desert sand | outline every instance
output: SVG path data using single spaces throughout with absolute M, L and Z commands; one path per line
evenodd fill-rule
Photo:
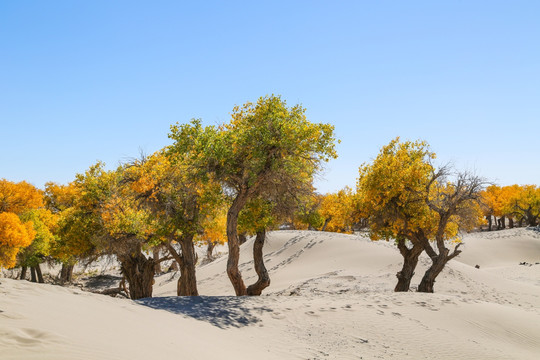
M 401 257 L 392 243 L 371 241 L 364 236 L 305 231 L 272 231 L 265 246 L 265 260 L 272 282 L 262 297 L 236 297 L 225 273 L 226 255 L 197 269 L 200 297 L 186 298 L 175 296 L 177 273 L 167 273 L 156 278 L 153 298 L 134 301 L 90 293 L 79 289 L 0 278 L 0 359 L 6 359 L 371 359 L 540 359 L 540 232 L 522 228 L 469 234 L 464 237 L 463 254 L 450 262 L 435 284 L 435 293 L 394 293 L 395 275 L 401 265 Z M 242 245 L 240 267 L 246 284 L 256 281 L 251 259 L 252 239 Z M 414 290 L 430 260 L 422 257 L 412 284 Z

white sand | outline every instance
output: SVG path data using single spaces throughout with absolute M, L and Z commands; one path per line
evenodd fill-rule
M 312 232 L 279 231 L 270 234 L 265 249 L 265 260 L 273 282 L 263 296 L 256 298 L 233 298 L 233 291 L 225 273 L 226 256 L 198 269 L 199 292 L 212 297 L 176 298 L 176 276 L 167 273 L 156 279 L 155 298 L 135 302 L 82 292 L 78 290 L 0 278 L 0 359 L 239 359 L 244 358 L 277 359 L 540 359 L 540 264 L 540 233 L 524 229 L 472 234 L 466 237 L 463 255 L 449 263 L 435 285 L 436 294 L 394 293 L 395 275 L 401 264 L 401 257 L 392 244 L 370 241 L 359 236 Z M 252 239 L 242 246 L 240 268 L 247 285 L 256 279 L 250 260 Z M 412 285 L 417 285 L 429 261 L 423 257 Z M 525 267 L 521 262 L 534 264 Z

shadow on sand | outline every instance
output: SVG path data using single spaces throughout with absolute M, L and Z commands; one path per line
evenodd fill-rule
M 265 312 L 272 312 L 273 310 L 269 308 L 256 305 L 252 303 L 253 299 L 245 297 L 210 297 L 204 296 L 182 297 L 173 296 L 169 297 L 144 298 L 136 301 L 137 303 L 151 308 L 164 310 L 169 312 L 194 318 L 198 320 L 205 321 L 219 328 L 237 327 L 238 328 L 250 325 L 255 324 L 261 321 L 259 316 Z

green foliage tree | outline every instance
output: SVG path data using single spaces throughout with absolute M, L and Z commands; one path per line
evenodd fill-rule
M 202 127 L 199 121 L 195 121 L 190 124 L 172 126 L 170 137 L 174 142 L 172 150 L 180 154 L 186 154 L 193 168 L 198 169 L 202 175 L 211 173 L 223 186 L 232 199 L 227 216 L 227 233 L 229 252 L 227 267 L 227 273 L 237 295 L 245 295 L 247 291 L 238 268 L 239 257 L 238 216 L 248 201 L 262 194 L 269 194 L 273 192 L 277 181 L 285 185 L 292 174 L 305 174 L 306 178 L 321 168 L 323 162 L 335 157 L 333 126 L 326 124 L 313 124 L 307 120 L 304 109 L 299 105 L 289 108 L 279 96 L 267 96 L 259 99 L 256 104 L 250 103 L 234 108 L 230 122 L 220 127 Z

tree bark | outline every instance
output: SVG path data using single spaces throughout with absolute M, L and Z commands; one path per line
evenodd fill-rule
M 396 292 L 407 292 L 410 288 L 410 284 L 411 280 L 415 273 L 415 269 L 417 265 L 419 256 L 424 251 L 423 246 L 419 243 L 413 243 L 411 250 L 407 247 L 404 240 L 403 241 L 399 241 L 397 245 L 400 252 L 403 257 L 404 261 L 402 268 L 396 275 L 398 282 L 394 290 Z
M 153 258 L 147 258 L 141 253 L 139 252 L 133 255 L 129 255 L 119 256 L 118 258 L 121 263 L 121 267 L 122 273 L 128 281 L 130 298 L 133 300 L 150 297 L 152 296 L 152 288 L 154 280 L 154 267 L 155 263 Z
M 38 281 L 38 283 L 44 283 L 44 280 L 40 266 L 39 262 L 35 267 L 36 272 Z
M 446 258 L 446 254 L 442 254 L 431 260 L 433 260 L 432 264 L 425 273 L 418 288 L 418 292 L 434 293 L 434 284 L 436 278 L 444 268 L 448 260 Z
M 177 292 L 178 296 L 198 296 L 198 293 L 196 279 L 196 273 L 195 266 L 197 261 L 193 242 L 193 235 L 185 235 L 180 239 L 180 243 L 182 252 L 182 261 L 179 262 L 181 274 L 178 281 Z
M 503 216 L 501 218 L 501 225 L 502 229 L 506 229 L 506 218 L 507 217 Z
M 238 217 L 240 212 L 248 200 L 248 191 L 245 189 L 241 189 L 238 193 L 227 213 L 227 233 L 229 253 L 227 264 L 227 273 L 237 296 L 243 296 L 247 294 L 245 285 L 240 272 L 238 268 L 240 252 L 237 225 L 238 227 Z
M 488 231 L 492 231 L 492 219 L 491 215 L 487 215 L 489 216 L 486 216 L 486 218 L 488 222 Z
M 514 228 L 514 221 L 512 217 L 510 217 L 508 218 L 509 222 L 509 227 L 510 229 Z
M 254 243 L 253 250 L 254 264 L 255 270 L 258 276 L 257 282 L 251 285 L 247 289 L 247 295 L 252 296 L 260 296 L 263 290 L 270 285 L 270 278 L 267 270 L 264 264 L 263 249 L 264 244 L 265 240 L 266 232 L 263 228 L 263 230 L 257 231 L 256 236 Z
M 238 234 L 239 242 L 240 246 L 241 245 L 245 243 L 247 240 L 247 236 L 245 232 Z
M 72 281 L 72 277 L 74 265 L 62 264 L 61 272 L 60 274 L 60 278 L 61 284 L 68 283 L 69 283 Z
M 154 269 L 155 274 L 159 274 L 162 272 L 161 267 L 161 263 L 157 260 L 159 260 L 159 252 L 160 254 L 159 248 L 155 247 L 152 251 L 152 254 L 154 262 L 155 262 Z
M 35 282 L 37 282 L 36 273 L 35 267 L 30 267 L 31 273 L 31 282 L 37 283 Z
M 322 228 L 321 227 L 321 231 L 326 231 L 326 229 L 328 225 L 331 220 L 331 218 L 327 218 L 327 220 L 326 218 Z
M 211 261 L 214 259 L 213 256 L 213 251 L 216 245 L 216 243 L 215 242 L 210 240 L 207 244 L 207 253 L 206 251 L 207 258 L 210 262 Z
M 21 270 L 20 279 L 21 280 L 25 280 L 27 272 L 27 267 L 25 266 L 23 266 Z

